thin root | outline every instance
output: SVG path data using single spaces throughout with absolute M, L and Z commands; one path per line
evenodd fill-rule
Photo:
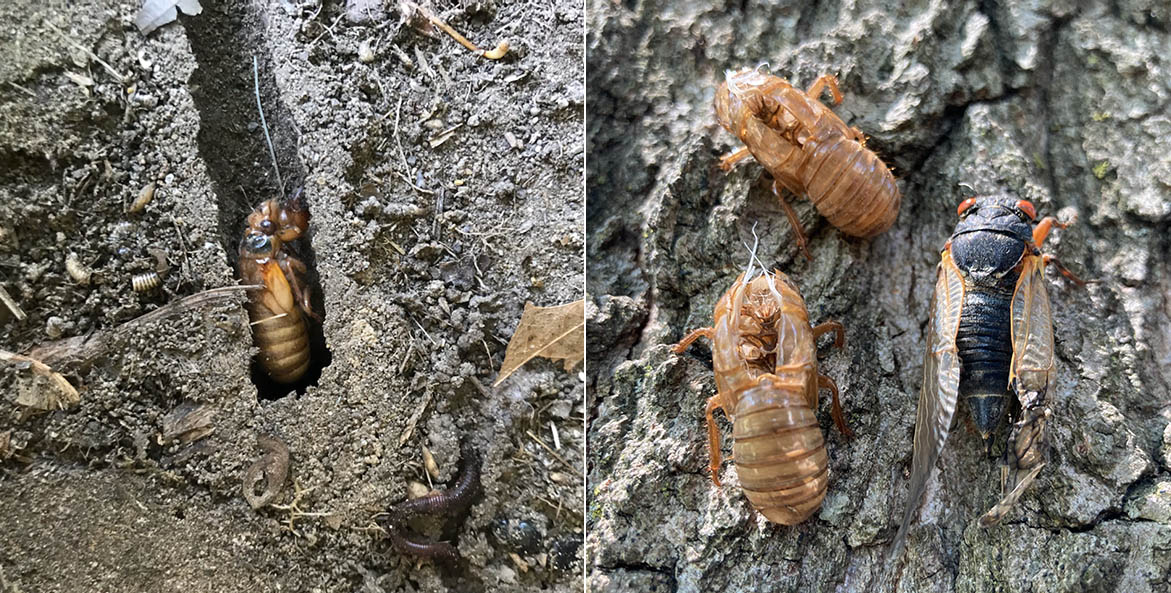
M 509 45 L 507 41 L 502 41 L 497 44 L 495 48 L 488 50 L 481 49 L 455 30 L 431 11 L 419 5 L 412 2 L 404 1 L 403 4 L 417 11 L 429 20 L 433 24 L 442 30 L 462 45 L 468 49 L 487 59 L 494 60 L 498 60 L 504 57 L 507 53 L 509 49 Z

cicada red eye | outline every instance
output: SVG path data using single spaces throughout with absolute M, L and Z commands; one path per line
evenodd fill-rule
M 957 214 L 962 216 L 965 211 L 977 202 L 975 197 L 971 197 L 966 199 L 960 203 L 957 209 Z
M 1030 220 L 1035 220 L 1036 216 L 1035 209 L 1032 203 L 1026 200 L 1021 200 L 1017 202 L 1017 207 L 1028 216 Z

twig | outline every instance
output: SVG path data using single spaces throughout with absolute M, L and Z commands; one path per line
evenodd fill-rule
M 12 313 L 16 317 L 18 321 L 23 321 L 26 317 L 25 313 L 14 299 L 9 294 L 4 287 L 0 284 L 0 300 Z
M 106 62 L 99 57 L 92 51 L 73 40 L 51 22 L 45 21 L 47 25 L 59 34 L 64 41 L 85 54 L 102 66 L 122 84 L 127 80 L 127 76 L 122 74 Z
M 55 408 L 66 409 L 80 403 L 80 396 L 77 391 L 63 376 L 41 361 L 30 357 L 17 354 L 0 349 L 0 360 L 18 365 L 27 365 L 34 373 L 47 378 L 57 389 L 63 397 L 59 399 L 52 399 L 47 397 L 42 400 L 29 399 L 22 395 L 17 398 L 16 403 L 43 410 L 49 410 Z
M 392 133 L 400 156 L 405 173 L 396 171 L 400 178 L 415 190 L 428 195 L 434 195 L 434 192 L 420 187 L 414 184 L 409 177 L 411 170 L 410 166 L 405 156 L 405 152 L 402 146 L 399 131 L 399 125 L 401 117 L 401 109 L 404 97 L 400 96 L 395 112 L 395 120 Z
M 558 461 L 562 463 L 569 471 L 574 471 L 574 467 L 538 436 L 530 431 L 526 430 L 526 434 L 535 441 Z
M 250 323 L 250 326 L 253 326 L 267 322 L 284 317 L 288 315 L 287 313 L 282 313 L 256 321 Z
M 408 441 L 412 435 L 417 423 L 424 413 L 432 398 L 432 392 L 427 389 L 418 407 L 408 420 L 407 425 L 399 439 L 399 445 L 400 447 Z
M 10 81 L 6 81 L 9 85 L 16 89 L 21 91 L 33 98 L 36 99 L 37 97 L 36 93 L 17 84 Z
M 285 188 L 278 166 L 273 145 L 266 122 L 262 107 L 259 88 L 258 67 L 258 62 L 257 57 L 253 54 L 254 87 L 259 115 L 262 127 L 281 191 L 281 196 L 285 195 Z
M 109 340 L 121 335 L 137 332 L 141 326 L 212 303 L 219 302 L 235 292 L 266 288 L 263 284 L 253 285 L 229 286 L 206 290 L 161 307 L 109 330 L 57 341 L 34 348 L 30 355 L 52 365 L 71 359 L 83 366 L 88 364 L 104 353 Z
M 404 0 L 403 3 L 417 11 L 427 18 L 430 22 L 442 30 L 466 48 L 487 59 L 496 60 L 501 59 L 507 53 L 509 46 L 507 41 L 500 42 L 494 49 L 486 51 L 481 49 L 452 28 L 444 21 L 424 7 L 415 3 Z
M 490 398 L 493 396 L 476 377 L 470 375 L 469 379 L 476 389 L 486 398 Z
M 433 345 L 439 345 L 435 341 L 420 323 L 412 317 L 408 315 L 411 320 L 424 334 Z
M 309 43 L 308 49 L 310 49 L 328 33 L 332 37 L 336 40 L 333 34 L 332 30 L 340 21 L 345 15 L 344 11 L 343 13 L 338 15 L 330 25 L 326 27 L 324 31 Z

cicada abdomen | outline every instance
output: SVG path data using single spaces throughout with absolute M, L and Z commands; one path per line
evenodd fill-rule
M 771 275 L 765 273 L 748 282 L 743 274 L 716 305 L 714 326 L 693 331 L 673 348 L 679 354 L 701 335 L 713 341 L 713 366 L 718 394 L 709 399 L 706 409 L 712 482 L 719 485 L 720 445 L 714 411 L 721 408 L 733 423 L 733 452 L 740 482 L 750 503 L 770 521 L 787 525 L 799 524 L 820 507 L 828 484 L 828 460 L 823 436 L 815 416 L 819 387 L 832 389 L 834 418 L 840 430 L 849 435 L 842 416 L 836 385 L 827 377 L 818 373 L 816 357 L 816 337 L 831 331 L 837 332 L 837 344 L 842 346 L 844 333 L 840 324 L 830 322 L 811 328 L 803 299 L 784 274 L 778 271 Z

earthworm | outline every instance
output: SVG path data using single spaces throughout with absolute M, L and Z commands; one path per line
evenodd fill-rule
M 461 447 L 461 456 L 463 460 L 462 472 L 452 487 L 440 492 L 435 492 L 419 498 L 405 501 L 393 506 L 390 510 L 390 516 L 383 520 L 392 544 L 402 553 L 418 557 L 444 561 L 456 561 L 459 557 L 457 549 L 451 543 L 415 540 L 403 533 L 406 522 L 415 517 L 422 515 L 455 515 L 466 509 L 480 491 L 480 457 L 470 444 L 464 443 Z

